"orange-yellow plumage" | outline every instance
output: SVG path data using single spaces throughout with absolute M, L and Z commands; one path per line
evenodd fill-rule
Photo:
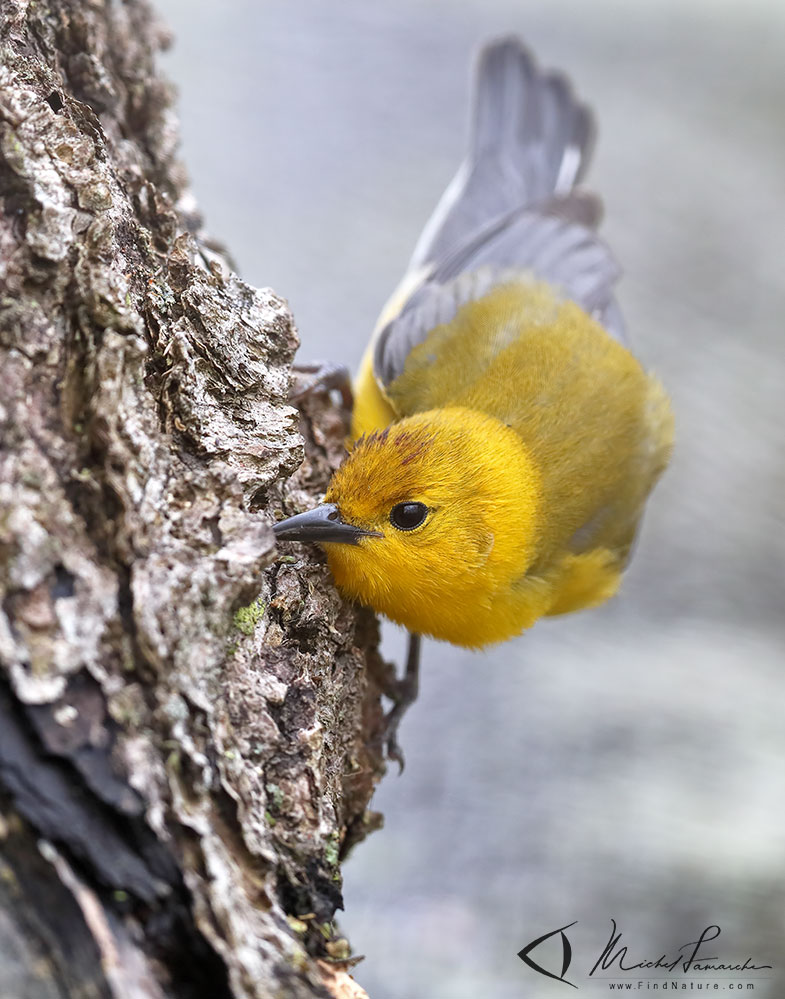
M 616 592 L 649 493 L 668 461 L 673 431 L 669 403 L 658 381 L 646 373 L 627 347 L 612 290 L 619 270 L 597 232 L 599 200 L 576 187 L 586 167 L 592 143 L 593 119 L 560 75 L 542 72 L 515 39 L 504 39 L 483 50 L 476 79 L 474 120 L 467 159 L 425 229 L 405 278 L 383 312 L 356 379 L 352 435 L 357 442 L 331 482 L 322 508 L 276 526 L 279 538 L 321 540 L 338 587 L 346 594 L 418 633 L 475 648 L 516 635 L 542 617 L 601 604 Z
M 344 592 L 418 633 L 429 634 L 461 645 L 478 646 L 509 637 L 539 617 L 514 590 L 534 556 L 539 530 L 539 480 L 531 458 L 517 434 L 493 417 L 474 410 L 448 407 L 417 414 L 361 441 L 334 477 L 324 499 L 338 506 L 345 521 L 384 534 L 355 545 L 326 544 L 328 559 L 337 584 Z M 424 504 L 430 512 L 423 526 L 403 533 L 390 523 L 390 509 L 406 501 Z
M 417 632 L 475 647 L 512 637 L 543 616 L 600 604 L 616 591 L 645 499 L 668 458 L 672 435 L 671 414 L 659 383 L 645 373 L 636 359 L 572 302 L 559 301 L 551 290 L 530 280 L 502 286 L 462 308 L 453 322 L 434 329 L 410 354 L 402 373 L 384 392 L 372 378 L 358 378 L 353 436 L 366 434 L 334 478 L 324 499 L 337 505 L 344 520 L 385 534 L 354 546 L 326 544 L 330 567 L 341 590 Z M 390 509 L 403 500 L 421 501 L 433 511 L 422 528 L 404 534 L 390 525 Z

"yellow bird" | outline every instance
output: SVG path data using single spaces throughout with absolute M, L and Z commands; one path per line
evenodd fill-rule
M 541 71 L 519 41 L 511 38 L 489 43 L 481 53 L 475 78 L 473 116 L 468 155 L 422 233 L 404 279 L 383 312 L 356 379 L 352 432 L 355 444 L 330 483 L 323 505 L 274 525 L 278 540 L 321 542 L 340 592 L 405 626 L 412 636 L 406 676 L 392 693 L 397 704 L 389 714 L 388 755 L 402 761 L 394 732 L 405 708 L 416 696 L 419 634 L 476 649 L 518 635 L 542 617 L 599 605 L 616 593 L 648 495 L 669 460 L 673 433 L 671 409 L 662 387 L 630 353 L 613 291 L 620 270 L 596 231 L 602 210 L 599 198 L 576 187 L 588 166 L 594 135 L 593 117 L 561 74 Z

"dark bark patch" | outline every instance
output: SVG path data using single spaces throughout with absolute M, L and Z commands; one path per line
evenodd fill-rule
M 18 812 L 41 834 L 63 848 L 80 865 L 92 871 L 99 882 L 113 889 L 124 890 L 149 903 L 167 892 L 178 877 L 176 865 L 145 825 L 121 818 L 95 796 L 64 759 L 52 754 L 31 732 L 23 710 L 4 683 L 0 683 L 0 785 L 11 797 Z M 117 792 L 108 781 L 105 786 L 107 797 Z M 98 767 L 92 766 L 92 777 L 98 783 Z
M 64 105 L 61 97 L 55 90 L 46 97 L 46 102 L 55 113 L 59 113 L 62 109 Z

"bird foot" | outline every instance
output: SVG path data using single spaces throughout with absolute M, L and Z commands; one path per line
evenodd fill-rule
M 399 774 L 403 773 L 405 766 L 405 757 L 398 740 L 398 730 L 400 723 L 409 707 L 417 698 L 417 686 L 415 682 L 414 688 L 405 678 L 396 682 L 394 690 L 387 693 L 394 702 L 394 706 L 385 716 L 382 737 L 388 759 L 398 763 L 399 769 Z
M 308 396 L 315 393 L 336 390 L 340 393 L 343 404 L 347 410 L 351 410 L 353 406 L 353 396 L 351 382 L 351 376 L 347 367 L 331 362 L 312 362 L 303 364 L 293 365 L 292 370 L 295 377 L 295 383 L 290 392 L 289 401 L 296 405 Z
M 384 692 L 393 702 L 393 706 L 384 719 L 382 738 L 387 758 L 399 764 L 399 775 L 404 772 L 405 758 L 397 737 L 399 725 L 408 708 L 417 700 L 419 686 L 419 673 L 420 639 L 419 635 L 410 635 L 405 674 L 401 679 L 397 679 L 386 686 Z

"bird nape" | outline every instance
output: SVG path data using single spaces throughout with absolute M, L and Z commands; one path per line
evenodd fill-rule
M 649 493 L 669 460 L 673 434 L 671 409 L 664 390 L 630 352 L 613 291 L 620 269 L 596 231 L 602 213 L 599 197 L 578 187 L 588 165 L 595 131 L 593 117 L 562 74 L 541 70 L 517 38 L 487 43 L 477 62 L 468 153 L 425 227 L 402 282 L 383 311 L 355 379 L 351 451 L 332 479 L 322 505 L 274 525 L 277 540 L 321 542 L 340 592 L 407 627 L 411 637 L 405 677 L 389 693 L 394 702 L 384 731 L 388 756 L 404 763 L 396 732 L 403 713 L 416 696 L 420 634 L 476 649 L 515 636 L 543 617 L 600 605 L 616 592 Z

